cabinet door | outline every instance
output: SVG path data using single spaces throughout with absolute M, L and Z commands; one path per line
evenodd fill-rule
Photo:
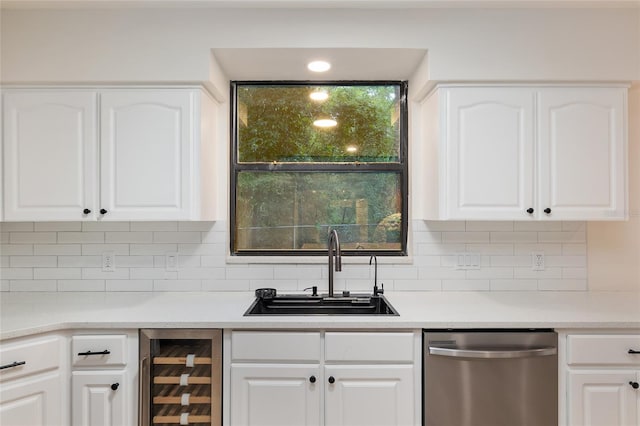
M 187 90 L 125 90 L 119 91 L 106 91 L 101 94 L 101 208 L 108 212 L 100 217 L 105 220 L 175 220 L 188 219 L 191 199 L 191 175 L 192 149 L 195 129 L 193 99 L 195 92 Z
M 63 409 L 67 399 L 63 399 L 63 388 L 60 373 L 54 373 L 22 378 L 13 382 L 4 382 L 0 388 L 0 425 L 15 426 L 40 426 L 61 425 L 65 423 Z
M 443 127 L 445 144 L 442 148 L 447 158 L 443 177 L 447 183 L 447 219 L 527 219 L 533 216 L 526 210 L 533 207 L 533 132 L 534 92 L 528 88 L 494 88 L 453 88 L 445 90 L 444 107 L 446 118 Z
M 231 392 L 230 399 L 231 403 L 230 424 L 238 426 L 320 426 L 320 397 L 323 384 L 319 372 L 319 367 L 315 365 L 250 365 L 236 364 L 231 366 Z
M 620 371 L 569 372 L 568 379 L 568 425 L 573 426 L 637 426 L 639 421 L 638 412 L 638 391 L 632 388 L 629 381 L 638 381 L 638 374 L 634 371 Z
M 372 366 L 325 366 L 325 425 L 330 426 L 400 426 L 415 425 L 419 421 L 415 417 L 414 370 L 412 365 L 376 365 Z M 330 383 L 332 377 L 334 381 Z
M 4 166 L 5 178 L 4 197 L 5 221 L 74 220 L 93 219 L 95 213 L 96 183 L 98 166 L 96 150 L 96 94 L 91 92 L 71 91 L 9 92 L 4 95 Z M 92 210 L 88 215 L 83 214 L 84 209 Z
M 131 406 L 134 402 L 135 393 L 130 391 L 126 377 L 126 373 L 122 371 L 108 371 L 81 371 L 72 373 L 72 426 L 122 426 L 131 425 Z
M 540 91 L 538 108 L 539 138 L 538 156 L 539 184 L 539 206 L 541 210 L 550 209 L 550 213 L 540 216 L 552 220 L 624 219 L 626 212 L 626 146 L 625 139 L 626 89 L 614 88 L 551 88 Z

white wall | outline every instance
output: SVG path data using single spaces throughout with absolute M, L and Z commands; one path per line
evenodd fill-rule
M 217 47 L 397 47 L 429 49 L 428 74 L 434 80 L 640 80 L 640 9 L 598 9 L 512 9 L 326 10 L 250 9 L 2 10 L 0 25 L 0 77 L 4 83 L 192 82 L 213 81 L 220 87 L 220 78 L 211 65 L 210 49 Z M 266 285 L 288 290 L 324 284 L 327 269 L 319 265 L 235 265 L 226 263 L 226 222 L 209 223 L 0 223 L 0 290 L 7 291 L 245 290 Z M 638 216 L 629 223 L 597 224 L 547 222 L 524 228 L 515 222 L 413 222 L 412 245 L 414 263 L 382 266 L 380 276 L 390 290 L 587 290 L 587 265 L 591 290 L 640 288 Z M 637 213 L 638 190 L 640 103 L 636 92 L 631 111 L 632 182 L 632 199 Z M 368 265 L 347 265 L 342 273 L 336 273 L 337 288 L 365 289 L 372 283 Z M 452 268 L 453 253 L 465 250 L 481 252 L 483 264 L 480 271 L 459 271 Z M 117 273 L 105 273 L 99 269 L 102 251 L 116 251 Z M 547 271 L 531 272 L 529 252 L 544 251 L 547 255 Z M 179 272 L 164 271 L 164 252 L 179 251 L 181 264 Z
M 626 222 L 592 222 L 588 224 L 588 270 L 589 288 L 593 291 L 616 290 L 631 290 L 640 291 L 640 85 L 636 85 L 629 93 L 629 196 L 630 220 Z
M 531 9 L 354 9 L 181 9 L 1 10 L 1 77 L 4 82 L 17 82 L 204 81 L 209 79 L 210 48 L 221 47 L 400 47 L 428 49 L 431 80 L 640 80 L 640 9 L 563 9 L 553 8 Z

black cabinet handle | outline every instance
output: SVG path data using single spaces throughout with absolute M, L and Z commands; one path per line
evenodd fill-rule
M 23 365 L 27 364 L 26 363 L 26 361 L 21 361 L 19 362 L 15 362 L 8 364 L 0 366 L 0 370 L 4 369 L 11 368 Z
M 534 213 L 534 209 L 533 208 L 529 208 L 525 211 L 529 214 L 533 214 Z
M 544 213 L 549 214 L 551 213 L 551 209 L 550 208 L 546 208 L 542 211 L 544 211 Z
M 98 352 L 88 351 L 84 352 L 80 352 L 79 351 L 78 356 L 82 356 L 101 355 L 107 355 L 111 353 L 109 350 L 103 350 L 105 351 Z
M 104 209 L 100 209 L 100 214 L 105 215 L 107 212 L 107 210 L 103 208 Z
M 83 210 L 83 214 L 87 215 L 91 213 L 91 210 L 86 208 Z
M 312 375 L 313 376 L 310 376 L 309 380 L 311 383 L 315 383 L 316 381 L 316 377 Z
M 640 354 L 640 351 L 635 350 L 633 349 L 629 349 L 628 352 L 630 354 Z
M 637 382 L 630 381 L 629 383 L 633 389 L 638 389 L 640 386 L 640 384 Z
M 335 383 L 335 378 L 332 376 L 331 375 L 328 379 L 328 382 L 331 384 Z
M 119 383 L 115 383 L 110 386 L 113 391 L 114 389 L 114 391 L 118 389 L 119 385 Z

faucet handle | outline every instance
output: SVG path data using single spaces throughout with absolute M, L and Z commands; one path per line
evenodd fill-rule
M 384 285 L 385 284 L 381 283 L 381 287 L 379 288 L 376 286 L 374 286 L 374 296 L 380 295 L 384 294 Z

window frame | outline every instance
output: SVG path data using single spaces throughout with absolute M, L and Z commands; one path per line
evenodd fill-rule
M 275 172 L 363 172 L 396 172 L 400 175 L 401 215 L 401 246 L 400 250 L 342 250 L 342 256 L 374 256 L 404 257 L 408 256 L 409 190 L 408 140 L 408 82 L 404 80 L 321 80 L 259 80 L 255 81 L 233 80 L 230 84 L 230 103 L 231 113 L 230 140 L 231 150 L 229 171 L 230 217 L 229 230 L 230 234 L 229 243 L 230 255 L 236 257 L 246 257 L 251 256 L 264 257 L 285 256 L 289 257 L 300 256 L 317 256 L 326 255 L 326 250 L 262 250 L 240 251 L 235 249 L 236 233 L 236 187 L 238 173 L 242 171 Z M 399 162 L 366 163 L 352 162 L 318 163 L 271 162 L 255 163 L 238 163 L 238 140 L 237 87 L 249 85 L 349 86 L 386 85 L 398 85 L 400 92 L 399 106 L 400 110 L 399 123 Z

